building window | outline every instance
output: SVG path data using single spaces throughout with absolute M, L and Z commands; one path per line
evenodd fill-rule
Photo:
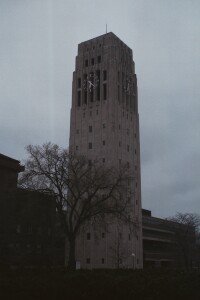
M 83 118 L 85 118 L 85 111 L 83 114 Z
M 131 167 L 130 166 L 129 162 L 127 162 L 127 168 Z
M 105 238 L 105 233 L 103 232 L 102 234 L 102 238 Z
M 106 100 L 107 98 L 107 84 L 103 84 L 103 99 Z
M 129 135 L 129 129 L 127 129 L 127 135 Z
M 88 67 L 88 59 L 86 59 L 85 62 L 85 67 Z
M 86 236 L 88 241 L 89 240 L 91 239 L 91 235 L 89 231 Z
M 121 159 L 119 159 L 119 165 L 121 165 Z
M 78 146 L 76 146 L 76 150 L 78 150 Z
M 136 188 L 137 186 L 137 181 L 135 184 Z
M 76 134 L 79 134 L 79 129 L 77 129 L 76 132 Z
M 136 148 L 135 150 L 135 155 L 136 153 Z
M 92 126 L 90 124 L 89 128 L 89 132 L 92 132 Z
M 92 144 L 91 141 L 88 145 L 89 149 L 92 149 Z
M 121 125 L 119 123 L 119 131 L 121 129 Z
M 104 159 L 103 157 L 102 162 L 105 163 L 105 158 Z
M 127 152 L 129 152 L 129 145 L 127 145 Z
M 127 198 L 128 202 L 129 204 L 131 200 L 131 198 L 130 197 Z
M 98 56 L 98 63 L 101 63 L 101 56 Z
M 120 86 L 118 84 L 118 102 L 120 102 Z
M 92 58 L 91 61 L 91 65 L 94 65 L 94 58 Z
M 107 79 L 107 71 L 105 69 L 103 72 L 103 80 L 106 81 Z
M 98 115 L 98 110 L 96 110 L 96 115 Z
M 121 147 L 121 141 L 119 141 L 119 147 Z
M 131 234 L 129 232 L 128 238 L 130 242 L 131 239 Z
M 90 264 L 90 258 L 87 258 L 86 261 L 87 264 Z
M 84 91 L 84 104 L 87 104 L 87 91 Z
M 78 91 L 77 97 L 78 95 L 77 104 L 79 108 L 81 105 L 81 91 Z
M 105 262 L 105 259 L 103 257 L 102 259 L 102 264 L 106 263 Z
M 81 88 L 81 78 L 78 78 L 78 88 Z
M 104 128 L 106 128 L 106 124 L 104 122 L 102 126 Z
M 105 146 L 105 140 L 102 141 L 103 146 Z

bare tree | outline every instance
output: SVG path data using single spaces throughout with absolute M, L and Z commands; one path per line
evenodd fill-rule
M 196 239 L 198 231 L 200 224 L 200 216 L 196 214 L 188 213 L 178 213 L 173 217 L 168 218 L 169 221 L 172 221 L 171 226 L 175 234 L 175 238 L 176 240 L 179 259 L 180 260 L 182 260 L 182 264 L 184 265 L 185 269 L 190 270 L 192 267 L 192 263 L 193 265 L 196 255 Z
M 56 206 L 64 232 L 69 244 L 69 254 L 68 267 L 74 270 L 76 261 L 75 256 L 76 239 L 81 227 L 89 221 L 94 223 L 96 221 L 103 222 L 107 215 L 122 219 L 127 220 L 127 202 L 124 196 L 124 192 L 130 177 L 126 168 L 117 171 L 113 168 L 107 168 L 97 162 L 91 163 L 85 157 L 72 154 L 71 152 L 60 148 L 56 145 L 50 143 L 46 143 L 41 146 L 36 146 L 30 145 L 26 148 L 29 156 L 25 163 L 25 172 L 22 173 L 19 180 L 20 187 L 31 190 L 35 190 L 52 195 L 56 200 Z

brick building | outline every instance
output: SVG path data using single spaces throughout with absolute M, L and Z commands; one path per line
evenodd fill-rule
M 196 250 L 196 246 L 195 227 L 181 224 L 164 219 L 154 217 L 151 215 L 151 211 L 143 209 L 142 212 L 143 217 L 142 218 L 143 242 L 143 256 L 144 268 L 152 267 L 153 268 L 165 267 L 170 268 L 191 268 L 197 264 Z
M 61 239 L 55 237 L 55 223 L 56 219 L 55 200 L 53 198 L 38 192 L 34 192 L 17 188 L 17 184 L 18 174 L 24 170 L 19 161 L 0 154 L 0 237 L 0 264 L 23 266 L 36 266 L 58 264 L 64 264 L 64 246 L 59 244 Z

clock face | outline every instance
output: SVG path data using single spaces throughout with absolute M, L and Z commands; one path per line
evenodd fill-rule
M 91 92 L 98 86 L 99 80 L 98 76 L 93 73 L 90 73 L 89 76 L 86 77 L 83 82 L 83 86 L 84 90 L 87 90 L 88 87 L 89 91 L 90 92 Z

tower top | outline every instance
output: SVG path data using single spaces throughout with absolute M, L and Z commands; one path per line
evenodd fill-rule
M 126 45 L 123 41 L 112 32 L 109 32 L 91 39 L 87 40 L 83 42 L 79 43 L 78 48 L 78 53 L 79 51 L 84 52 L 89 50 L 87 49 L 91 49 L 95 50 L 97 48 L 95 47 L 101 48 L 102 45 L 106 45 L 106 46 L 110 45 L 119 47 L 119 46 L 125 49 L 125 51 L 129 52 L 129 53 L 132 57 L 132 49 Z M 106 25 L 107 27 L 107 24 Z

